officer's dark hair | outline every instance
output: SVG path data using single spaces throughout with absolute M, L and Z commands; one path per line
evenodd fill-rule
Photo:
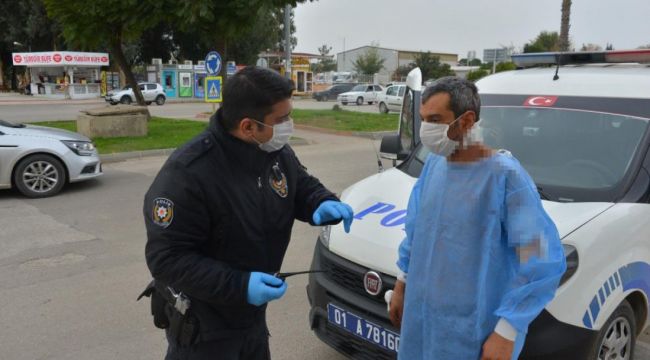
M 228 79 L 223 91 L 223 102 L 221 106 L 223 126 L 228 130 L 232 130 L 236 129 L 241 120 L 248 117 L 258 121 L 263 122 L 266 115 L 272 112 L 271 107 L 280 101 L 291 98 L 294 86 L 292 81 L 283 77 L 275 71 L 254 66 L 249 66 L 242 69 Z
M 468 111 L 473 111 L 476 115 L 476 121 L 478 122 L 480 118 L 480 111 L 481 103 L 477 88 L 473 82 L 456 76 L 443 77 L 437 80 L 431 85 L 426 88 L 422 94 L 422 104 L 426 103 L 431 97 L 439 93 L 447 93 L 450 97 L 449 108 L 454 113 L 455 119 L 464 113 Z

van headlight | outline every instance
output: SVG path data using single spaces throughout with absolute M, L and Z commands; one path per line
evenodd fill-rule
M 560 281 L 560 286 L 570 279 L 576 272 L 578 268 L 579 262 L 579 258 L 577 250 L 573 245 L 563 244 L 563 247 L 566 260 L 567 268 Z
M 327 225 L 322 227 L 318 238 L 322 245 L 323 245 L 327 248 L 329 248 L 330 236 L 331 230 L 331 226 Z
M 95 151 L 95 147 L 92 142 L 80 141 L 71 141 L 61 140 L 65 145 L 78 155 L 83 156 L 89 156 L 94 155 Z

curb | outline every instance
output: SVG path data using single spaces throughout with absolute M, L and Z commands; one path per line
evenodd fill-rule
M 343 131 L 337 130 L 327 129 L 305 125 L 298 124 L 294 125 L 296 129 L 315 132 L 334 135 L 345 136 L 352 136 L 366 138 L 376 140 L 382 139 L 386 135 L 392 135 L 397 133 L 397 131 L 385 131 L 369 132 L 347 131 Z
M 134 159 L 140 159 L 148 157 L 161 156 L 168 156 L 176 150 L 176 148 L 169 148 L 165 149 L 159 149 L 139 151 L 129 152 L 116 153 L 110 154 L 100 155 L 100 159 L 103 164 L 112 163 L 124 161 Z M 299 138 L 301 139 L 292 139 L 288 142 L 290 146 L 296 146 L 309 145 L 309 141 Z

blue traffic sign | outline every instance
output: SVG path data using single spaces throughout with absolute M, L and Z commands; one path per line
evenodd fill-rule
M 205 59 L 205 64 L 206 72 L 210 75 L 216 75 L 220 72 L 222 65 L 222 61 L 221 57 L 218 52 L 214 51 L 210 51 L 207 55 Z
M 204 89 L 205 97 L 205 102 L 222 102 L 222 77 L 216 76 L 209 76 L 205 78 L 205 85 Z

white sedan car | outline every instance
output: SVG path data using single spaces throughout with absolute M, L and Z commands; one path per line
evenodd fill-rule
M 90 139 L 80 134 L 64 130 L 32 125 L 14 124 L 0 119 L 0 189 L 6 189 L 14 187 L 27 197 L 36 198 L 52 196 L 58 193 L 66 183 L 91 179 L 102 175 L 102 167 L 97 151 Z
M 351 91 L 340 94 L 337 98 L 337 101 L 343 105 L 354 103 L 358 105 L 362 105 L 365 103 L 371 105 L 377 101 L 379 95 L 383 92 L 383 88 L 379 85 L 365 84 L 356 85 Z

